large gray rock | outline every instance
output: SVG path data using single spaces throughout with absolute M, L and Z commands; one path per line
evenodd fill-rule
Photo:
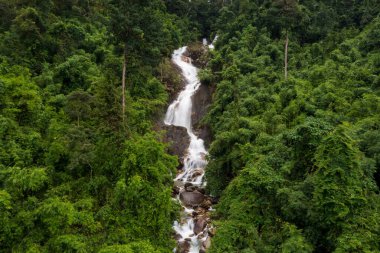
M 178 126 L 169 126 L 165 125 L 161 128 L 166 131 L 166 133 L 164 137 L 164 142 L 169 143 L 169 153 L 173 155 L 177 155 L 180 158 L 184 155 L 187 150 L 187 149 L 190 144 L 190 138 L 187 132 L 186 128 Z
M 197 91 L 192 97 L 192 120 L 193 128 L 196 132 L 199 137 L 205 141 L 205 146 L 208 147 L 211 141 L 211 133 L 210 128 L 206 125 L 202 125 L 201 122 L 202 118 L 207 114 L 209 106 L 212 101 L 212 95 L 215 89 L 210 85 L 206 85 L 202 84 Z
M 193 232 L 197 235 L 203 231 L 207 224 L 206 218 L 204 217 L 199 217 L 195 222 Z
M 192 191 L 194 192 L 184 192 L 180 193 L 180 199 L 184 205 L 190 207 L 194 207 L 199 205 L 203 202 L 204 198 L 205 198 L 203 194 L 197 191 Z

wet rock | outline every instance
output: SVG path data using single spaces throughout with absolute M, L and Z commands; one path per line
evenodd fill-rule
M 182 237 L 181 235 L 177 233 L 178 234 L 175 234 L 174 238 L 177 242 L 178 241 L 183 238 Z
M 199 252 L 200 253 L 206 253 L 206 249 L 203 247 L 202 246 Z
M 201 204 L 200 206 L 203 208 L 205 208 L 206 210 L 210 210 L 209 209 L 212 205 L 212 201 L 209 199 L 205 199 Z
M 201 232 L 197 237 L 199 240 L 203 240 L 203 237 L 204 239 L 207 235 L 208 234 L 203 232 L 205 231 Z
M 184 186 L 185 190 L 188 192 L 192 192 L 198 189 L 197 188 L 196 186 L 195 186 L 191 183 L 186 183 Z
M 191 63 L 190 64 L 192 63 L 192 59 L 190 57 L 183 55 L 181 58 L 181 60 L 187 63 Z
M 200 168 L 195 170 L 194 170 L 192 174 L 192 177 L 193 179 L 200 176 L 204 174 L 204 170 Z
M 163 83 L 165 84 L 165 88 L 169 95 L 169 104 L 171 104 L 174 99 L 178 96 L 178 94 L 185 85 L 186 81 L 184 79 L 181 75 L 181 71 L 180 67 L 176 65 L 176 64 L 169 60 L 167 60 L 160 64 L 160 70 L 161 74 L 160 78 Z
M 212 137 L 210 128 L 206 125 L 202 125 L 201 121 L 208 111 L 209 106 L 212 101 L 212 95 L 214 91 L 214 87 L 207 85 L 202 84 L 196 92 L 192 97 L 192 114 L 191 119 L 193 124 L 193 128 L 199 138 L 203 139 L 205 145 L 208 149 Z
M 211 247 L 211 239 L 209 236 L 202 244 L 202 245 L 206 250 Z
M 184 184 L 185 188 L 191 186 L 193 186 L 193 184 L 189 182 L 187 182 Z
M 181 189 L 177 186 L 173 186 L 172 191 L 172 197 L 174 197 L 179 194 L 180 190 Z
M 184 164 L 183 159 L 177 159 L 179 160 L 178 163 L 177 170 L 182 170 L 184 168 Z M 184 154 L 181 155 L 184 156 Z
M 203 201 L 204 199 L 204 195 L 201 193 L 197 191 L 192 191 L 194 192 L 184 192 L 180 193 L 180 199 L 185 206 L 189 206 L 192 207 L 200 205 Z
M 212 227 L 210 229 L 209 227 L 208 233 L 211 237 L 215 236 L 216 232 L 216 228 Z
M 204 44 L 200 42 L 194 42 L 196 43 L 191 43 L 187 48 L 186 56 L 190 57 L 192 60 L 192 62 L 196 67 L 201 68 L 205 68 L 209 60 L 210 55 L 209 54 L 206 46 L 202 45 Z
M 162 129 L 166 131 L 163 142 L 170 143 L 169 147 L 168 152 L 173 155 L 177 155 L 178 157 L 182 157 L 185 153 L 190 143 L 190 138 L 187 132 L 186 128 L 177 126 L 170 126 L 165 125 Z
M 193 230 L 196 235 L 197 235 L 203 231 L 207 224 L 207 222 L 206 218 L 202 217 L 199 217 L 195 222 L 194 226 L 194 230 Z
M 177 180 L 174 182 L 174 187 L 178 187 L 179 188 L 184 187 L 184 185 L 185 185 L 183 181 Z
M 190 249 L 190 242 L 185 240 L 186 241 L 179 242 L 178 245 L 178 252 L 181 253 L 188 253 Z
M 200 193 L 205 194 L 206 192 L 204 188 L 199 188 L 197 189 Z
M 198 189 L 196 186 L 188 186 L 190 187 L 186 187 L 185 190 L 188 192 L 192 192 Z
M 195 211 L 197 215 L 195 216 L 199 216 L 204 215 L 207 213 L 207 210 L 201 207 L 197 207 L 194 211 Z

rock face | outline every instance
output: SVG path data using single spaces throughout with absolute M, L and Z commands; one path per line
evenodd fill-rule
M 190 248 L 190 243 L 187 241 L 182 241 L 184 242 L 180 242 L 178 246 L 179 250 L 178 248 L 179 253 L 188 253 Z
M 210 58 L 207 47 L 202 44 L 204 43 L 197 42 L 189 45 L 187 48 L 186 56 L 192 59 L 192 64 L 201 69 L 205 68 Z
M 194 227 L 194 232 L 196 235 L 200 233 L 204 230 L 207 225 L 207 221 L 206 218 L 202 217 L 199 217 L 196 221 Z
M 214 90 L 213 86 L 207 85 L 202 84 L 197 91 L 192 97 L 192 121 L 193 127 L 199 137 L 204 140 L 206 148 L 208 148 L 211 141 L 211 131 L 207 125 L 201 125 L 201 121 L 203 117 L 207 114 L 209 106 L 212 101 L 212 95 Z
M 159 66 L 161 74 L 160 77 L 160 81 L 164 83 L 165 84 L 165 88 L 169 96 L 169 104 L 175 100 L 178 95 L 179 91 L 183 89 L 185 85 L 185 81 L 183 77 L 180 73 L 180 68 L 175 64 L 171 61 L 167 60 L 162 63 Z
M 170 154 L 175 155 L 176 155 L 180 158 L 184 155 L 190 143 L 190 138 L 187 132 L 186 128 L 177 126 L 171 126 L 165 125 L 161 128 L 166 131 L 166 133 L 164 137 L 164 142 L 169 143 L 170 143 L 169 150 L 168 150 Z
M 192 191 L 194 192 L 184 192 L 180 193 L 180 199 L 184 205 L 190 207 L 194 207 L 199 205 L 202 203 L 204 199 L 204 195 L 201 193 L 197 191 Z

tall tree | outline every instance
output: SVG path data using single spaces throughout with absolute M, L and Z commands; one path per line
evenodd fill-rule
M 285 36 L 284 59 L 284 75 L 286 80 L 288 76 L 288 56 L 289 36 L 289 32 L 290 30 L 295 24 L 299 18 L 300 17 L 300 13 L 298 4 L 298 0 L 275 0 L 273 3 L 274 10 L 279 19 L 281 27 L 285 30 Z
M 122 80 L 122 106 L 123 120 L 125 116 L 126 90 L 127 75 L 130 69 L 142 65 L 154 65 L 158 64 L 162 55 L 169 55 L 176 45 L 174 45 L 178 40 L 175 27 L 166 12 L 164 3 L 159 0 L 147 1 L 149 0 L 114 0 L 110 2 L 111 16 L 111 31 L 115 36 L 116 41 L 120 44 L 123 49 Z M 141 72 L 141 68 L 137 71 Z

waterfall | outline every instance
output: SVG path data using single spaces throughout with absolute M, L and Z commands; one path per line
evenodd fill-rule
M 186 82 L 184 90 L 179 94 L 177 99 L 169 106 L 164 120 L 165 124 L 185 127 L 190 138 L 190 144 L 184 158 L 184 167 L 174 180 L 176 185 L 179 186 L 179 193 L 176 198 L 182 205 L 184 210 L 181 215 L 182 217 L 180 221 L 175 221 L 173 227 L 177 234 L 177 238 L 178 244 L 181 249 L 180 253 L 184 252 L 197 253 L 205 251 L 209 244 L 209 240 L 208 230 L 211 226 L 204 221 L 208 218 L 206 212 L 199 211 L 201 205 L 207 209 L 210 207 L 203 205 L 206 198 L 201 192 L 206 183 L 203 179 L 204 174 L 204 170 L 207 164 L 206 156 L 207 152 L 204 145 L 204 141 L 193 132 L 191 120 L 192 110 L 192 97 L 201 85 L 197 75 L 198 71 L 196 67 L 191 63 L 191 59 L 184 55 L 188 47 L 183 47 L 173 52 L 172 60 L 181 70 Z M 198 216 L 197 212 L 201 213 Z

